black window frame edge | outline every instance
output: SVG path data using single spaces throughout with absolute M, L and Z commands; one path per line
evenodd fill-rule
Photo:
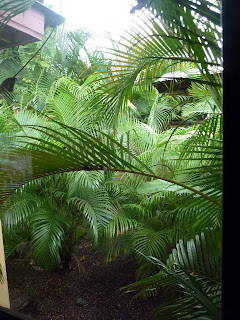
M 25 320 L 34 320 L 36 319 L 29 316 L 23 314 L 0 306 L 0 319 L 3 320 L 18 320 L 16 319 Z
M 239 89 L 240 77 L 240 60 L 239 56 L 240 48 L 239 44 L 240 42 L 240 2 L 235 0 L 222 0 L 222 6 L 223 47 L 223 118 L 223 232 L 223 252 L 222 259 L 223 263 L 222 310 L 222 319 L 231 320 L 240 319 L 239 303 L 240 299 L 240 282 L 238 272 L 238 265 L 237 258 L 239 250 L 239 234 L 240 230 L 238 221 L 239 213 L 239 201 L 240 195 L 239 190 L 240 172 L 239 167 L 240 163 L 238 154 L 240 137 L 240 127 L 237 120 L 240 119 L 240 93 Z

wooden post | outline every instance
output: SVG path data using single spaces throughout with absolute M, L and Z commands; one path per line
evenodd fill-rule
M 0 306 L 10 309 L 10 304 L 8 288 L 7 276 L 6 269 L 5 259 L 3 243 L 2 229 L 1 220 L 0 221 L 0 262 L 2 273 L 2 283 L 0 283 Z

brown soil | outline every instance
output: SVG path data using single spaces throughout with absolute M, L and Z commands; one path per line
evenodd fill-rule
M 119 295 L 118 289 L 135 281 L 136 263 L 132 260 L 121 257 L 107 265 L 104 264 L 104 246 L 100 250 L 94 251 L 90 240 L 86 239 L 81 242 L 75 253 L 77 259 L 73 259 L 72 269 L 58 272 L 47 272 L 40 269 L 33 264 L 30 258 L 26 257 L 20 259 L 12 258 L 7 260 L 8 282 L 9 286 L 11 309 L 40 320 L 74 320 L 78 319 L 99 320 L 124 320 L 143 319 L 154 306 L 157 306 L 157 298 L 146 300 L 139 298 L 130 303 L 133 294 L 127 294 Z

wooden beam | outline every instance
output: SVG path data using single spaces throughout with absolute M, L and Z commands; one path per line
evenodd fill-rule
M 6 38 L 1 34 L 0 35 L 0 40 L 1 40 L 7 43 L 11 43 L 11 40 L 10 40 Z
M 0 262 L 2 274 L 2 283 L 0 283 L 0 306 L 10 309 L 10 304 L 8 286 L 7 277 L 5 259 L 4 249 L 3 242 L 2 229 L 1 220 L 0 223 Z

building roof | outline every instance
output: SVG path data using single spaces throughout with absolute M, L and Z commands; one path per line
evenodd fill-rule
M 51 27 L 53 28 L 63 23 L 66 19 L 62 16 L 38 1 L 36 1 L 31 8 L 24 12 L 10 19 L 4 27 L 0 29 L 0 50 L 6 48 L 12 47 L 20 45 L 24 45 L 31 42 L 42 40 L 44 32 L 47 27 Z
M 63 23 L 64 23 L 65 19 L 64 17 L 57 13 L 40 2 L 38 1 L 36 1 L 33 5 L 32 7 L 35 8 L 40 11 L 43 12 L 45 19 L 45 28 L 50 27 L 55 27 Z

